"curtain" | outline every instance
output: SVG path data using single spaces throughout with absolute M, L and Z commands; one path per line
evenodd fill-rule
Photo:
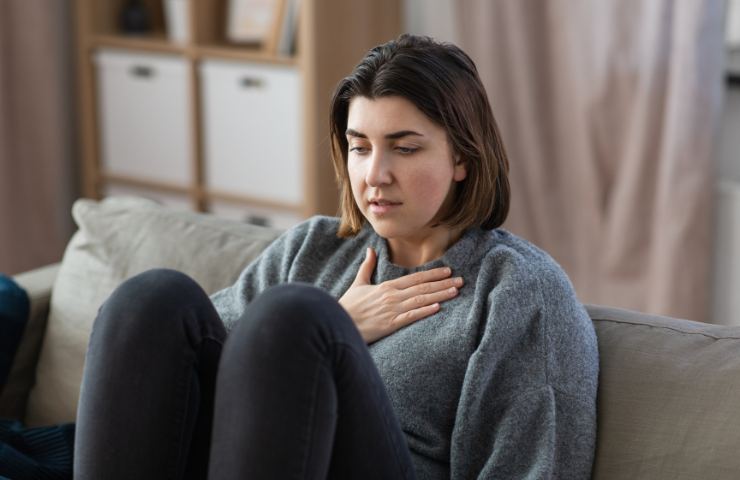
M 73 70 L 69 0 L 0 0 L 0 272 L 13 274 L 60 260 L 63 249 L 72 231 L 70 208 L 76 189 L 74 180 L 77 176 L 73 165 L 74 142 L 73 90 L 71 74 Z
M 456 12 L 461 46 L 473 57 L 479 67 L 511 160 L 512 208 L 505 227 L 548 251 L 568 272 L 582 301 L 706 321 L 709 315 L 712 214 L 713 145 L 720 120 L 723 86 L 723 26 L 724 4 L 721 0 L 459 0 Z

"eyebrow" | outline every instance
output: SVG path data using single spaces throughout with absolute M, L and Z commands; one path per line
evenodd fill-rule
M 423 136 L 423 134 L 410 130 L 403 130 L 395 132 L 384 135 L 386 139 L 398 139 L 403 137 L 412 135 L 417 136 Z M 346 135 L 356 137 L 368 139 L 367 135 L 350 128 L 346 129 Z

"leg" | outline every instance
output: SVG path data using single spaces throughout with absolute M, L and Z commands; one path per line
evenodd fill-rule
M 102 306 L 94 325 L 87 354 L 78 411 L 74 469 L 76 479 L 123 479 L 206 478 L 215 379 L 221 348 L 226 335 L 223 325 L 205 292 L 189 277 L 173 270 L 157 269 L 143 273 L 122 283 Z
M 326 478 L 359 479 L 397 479 L 414 478 L 408 447 L 381 380 L 366 346 L 351 319 L 333 298 L 318 289 L 305 285 L 294 284 L 274 287 L 266 291 L 251 304 L 225 344 L 218 376 L 209 479 L 249 478 L 256 479 L 322 479 Z

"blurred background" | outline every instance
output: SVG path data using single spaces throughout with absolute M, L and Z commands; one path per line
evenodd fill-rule
M 312 214 L 336 214 L 336 189 L 328 155 L 327 106 L 333 88 L 371 46 L 408 31 L 459 44 L 477 63 L 510 157 L 513 204 L 505 227 L 547 250 L 568 272 L 582 301 L 724 324 L 740 324 L 740 113 L 740 0 L 0 0 L 0 272 L 14 274 L 59 261 L 75 227 L 69 211 L 75 198 L 138 194 L 180 208 L 285 228 Z

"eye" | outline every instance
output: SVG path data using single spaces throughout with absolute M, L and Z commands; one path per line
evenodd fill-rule
M 396 149 L 397 152 L 403 155 L 408 155 L 412 154 L 418 150 L 420 148 L 416 147 L 409 147 L 397 146 Z
M 354 146 L 349 148 L 349 152 L 353 152 L 360 155 L 364 154 L 368 152 L 368 148 L 361 146 Z

